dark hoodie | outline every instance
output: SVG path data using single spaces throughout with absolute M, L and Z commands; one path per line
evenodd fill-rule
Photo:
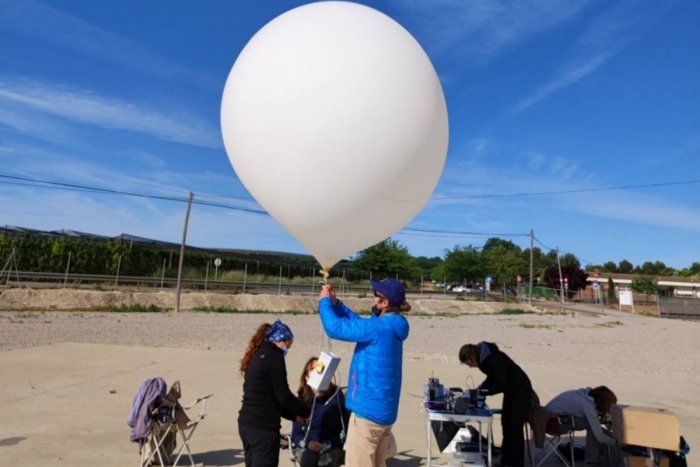
M 310 413 L 310 408 L 295 396 L 290 390 L 288 385 L 286 368 L 283 351 L 273 343 L 265 341 L 258 350 L 249 364 L 245 372 L 243 391 L 243 400 L 238 420 L 241 425 L 249 426 L 274 431 L 280 431 L 280 416 L 293 421 L 296 416 L 308 417 Z
M 507 355 L 501 351 L 495 343 L 482 342 L 478 344 L 479 352 L 479 368 L 486 376 L 485 381 L 481 384 L 480 388 L 487 390 L 489 395 L 501 393 L 514 397 L 530 399 L 532 392 L 531 382 L 525 372 Z

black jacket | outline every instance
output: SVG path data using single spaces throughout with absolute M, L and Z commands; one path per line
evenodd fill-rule
M 524 371 L 507 355 L 500 350 L 497 345 L 492 343 L 483 342 L 479 344 L 480 350 L 480 359 L 479 368 L 487 377 L 480 387 L 487 390 L 489 395 L 502 393 L 506 396 L 521 398 L 529 400 L 532 393 L 532 388 L 530 380 Z
M 342 449 L 344 440 L 341 437 L 341 431 L 347 432 L 349 420 L 349 413 L 345 406 L 345 398 L 343 392 L 333 385 L 329 392 L 318 397 L 316 401 L 311 419 L 305 424 L 294 422 L 292 432 L 292 440 L 294 445 L 298 447 L 301 441 L 306 437 L 306 442 L 311 441 L 325 442 L 330 441 L 332 447 Z M 305 430 L 309 430 L 307 436 Z
M 238 423 L 242 425 L 275 431 L 280 431 L 280 416 L 293 421 L 296 416 L 308 417 L 310 413 L 310 408 L 295 396 L 290 390 L 288 385 L 286 368 L 283 351 L 273 343 L 265 341 L 261 346 L 251 360 L 245 372 L 244 378 L 242 407 L 239 413 Z

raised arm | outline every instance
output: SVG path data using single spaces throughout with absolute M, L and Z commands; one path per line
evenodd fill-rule
M 592 433 L 598 442 L 608 445 L 614 445 L 616 442 L 615 438 L 604 432 L 595 407 L 595 404 L 585 404 L 583 407 L 583 411 L 588 422 Z
M 286 366 L 282 357 L 278 359 L 274 359 L 271 365 L 273 392 L 280 408 L 280 415 L 284 418 L 292 420 L 299 416 L 306 419 L 310 414 L 310 408 L 290 391 L 287 380 Z
M 373 320 L 362 318 L 339 301 L 333 304 L 330 295 L 319 299 L 319 312 L 324 329 L 327 335 L 331 338 L 345 341 L 356 342 L 370 342 L 376 338 L 376 329 Z

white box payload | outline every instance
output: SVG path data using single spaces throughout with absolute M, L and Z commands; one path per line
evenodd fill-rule
M 331 352 L 330 353 L 322 352 L 321 353 L 311 374 L 307 382 L 310 387 L 316 390 L 326 390 L 329 385 L 341 359 L 335 354 Z

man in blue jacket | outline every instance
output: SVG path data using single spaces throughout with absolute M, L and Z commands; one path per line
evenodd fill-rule
M 397 418 L 402 378 L 402 364 L 403 342 L 409 335 L 409 323 L 401 313 L 410 310 L 410 305 L 406 303 L 404 285 L 396 279 L 388 278 L 381 281 L 371 280 L 370 285 L 374 289 L 372 315 L 369 319 L 361 317 L 338 300 L 331 285 L 325 285 L 320 292 L 319 312 L 324 329 L 330 338 L 357 343 L 354 352 L 349 371 L 346 405 L 352 411 L 345 447 L 346 454 L 345 465 L 349 467 L 385 467 L 391 429 Z

